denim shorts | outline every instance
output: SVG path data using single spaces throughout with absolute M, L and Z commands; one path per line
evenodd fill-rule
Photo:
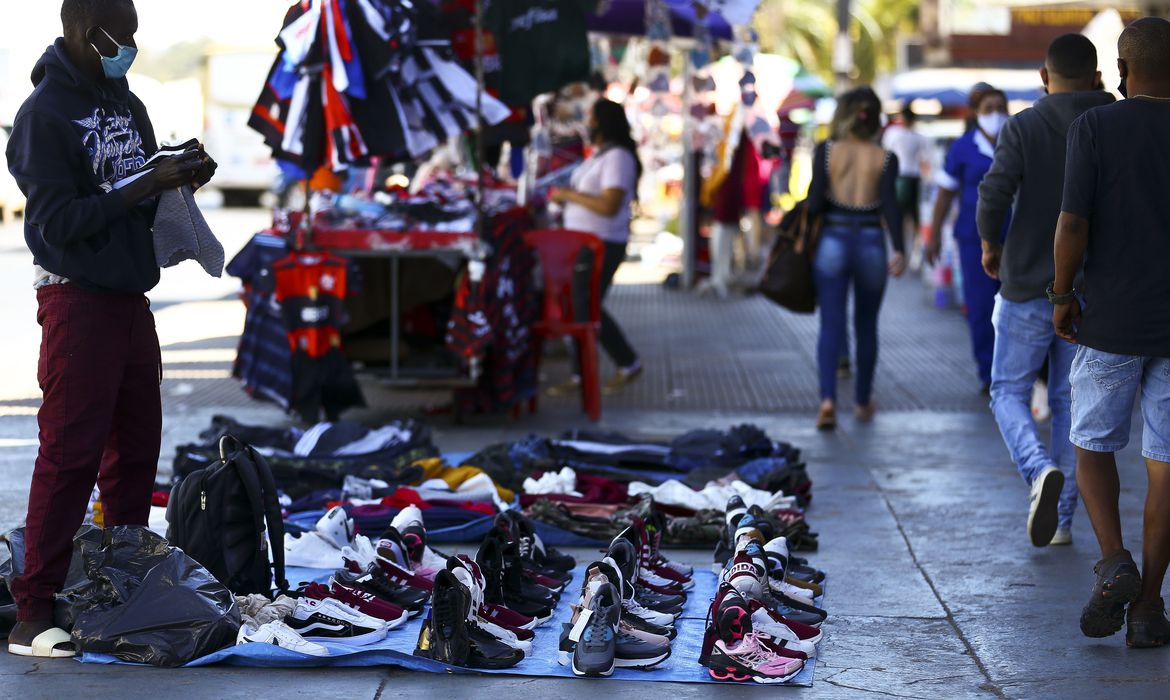
M 1070 439 L 1074 445 L 1092 452 L 1117 452 L 1128 444 L 1135 401 L 1140 390 L 1143 421 L 1143 457 L 1163 462 L 1170 462 L 1170 359 L 1112 354 L 1079 345 L 1072 367 L 1070 378 L 1072 390 L 1072 423 Z

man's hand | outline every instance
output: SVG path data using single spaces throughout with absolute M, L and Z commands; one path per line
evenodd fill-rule
M 195 176 L 203 164 L 203 154 L 197 150 L 173 157 L 161 159 L 158 165 L 149 173 L 145 177 L 149 179 L 156 194 L 167 190 L 195 184 Z
M 1053 324 L 1055 332 L 1061 339 L 1073 344 L 1077 344 L 1077 333 L 1081 320 L 1081 308 L 1078 300 L 1065 304 L 1054 305 L 1053 316 Z
M 984 240 L 982 243 L 982 261 L 983 269 L 990 278 L 998 280 L 1002 254 L 1002 246 Z
M 925 256 L 927 263 L 933 266 L 939 261 L 941 254 L 941 235 L 933 234 L 931 238 L 925 247 Z
M 200 154 L 201 158 L 199 167 L 195 174 L 194 185 L 195 189 L 204 186 L 211 180 L 214 175 L 218 165 L 205 150 L 204 145 L 200 144 L 196 152 Z
M 894 252 L 889 261 L 888 270 L 889 275 L 895 278 L 900 278 L 904 273 L 906 269 L 906 262 L 904 254 L 898 252 Z

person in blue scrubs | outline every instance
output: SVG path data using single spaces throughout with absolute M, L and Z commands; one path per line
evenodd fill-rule
M 954 225 L 954 235 L 958 249 L 967 319 L 980 381 L 985 394 L 989 393 L 994 345 L 992 314 L 1000 282 L 989 277 L 982 267 L 982 246 L 976 224 L 979 184 L 992 165 L 996 140 L 1008 116 L 1006 94 L 982 82 L 973 89 L 970 102 L 974 117 L 972 127 L 952 144 L 941 171 L 937 175 L 938 193 L 932 219 L 932 238 L 927 248 L 927 260 L 933 264 L 938 260 L 941 247 L 941 231 L 955 199 L 959 199 L 958 215 Z

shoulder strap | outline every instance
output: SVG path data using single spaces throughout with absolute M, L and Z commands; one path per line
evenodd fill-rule
M 279 591 L 289 591 L 289 584 L 286 577 L 285 564 L 283 514 L 277 494 L 277 489 L 272 471 L 263 456 L 249 446 L 248 449 L 256 468 L 264 494 L 264 510 L 268 527 L 268 534 L 272 549 L 275 585 Z
M 225 435 L 220 442 L 221 457 L 226 464 L 229 460 L 246 492 L 251 508 L 253 526 L 258 538 L 257 544 L 259 551 L 267 555 L 268 543 L 266 536 L 264 519 L 265 511 L 262 499 L 262 488 L 259 476 L 253 467 L 252 452 L 250 448 L 232 436 Z M 227 448 L 230 443 L 235 443 L 230 460 L 228 459 Z M 249 459 L 242 459 L 245 455 Z

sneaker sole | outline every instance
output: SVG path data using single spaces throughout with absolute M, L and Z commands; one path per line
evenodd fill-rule
M 1081 615 L 1080 625 L 1083 635 L 1092 638 L 1101 638 L 1110 636 L 1121 630 L 1125 623 L 1125 614 L 1126 606 L 1138 600 L 1141 589 L 1141 579 L 1136 573 L 1122 573 L 1112 579 L 1107 599 L 1104 592 L 1099 596 L 1095 595 L 1084 608 Z
M 591 669 L 583 670 L 579 669 L 574 658 L 571 668 L 574 675 L 580 677 L 607 677 L 611 676 L 616 666 L 616 659 L 612 661 L 608 669 L 602 670 L 597 670 Z
M 308 636 L 302 637 L 307 641 L 317 643 L 328 643 L 339 644 L 349 646 L 363 646 L 375 643 L 383 640 L 386 636 L 386 629 L 381 629 L 361 635 L 346 637 L 330 637 Z
M 1058 471 L 1052 471 L 1047 473 L 1041 486 L 1041 493 L 1030 510 L 1028 522 L 1028 531 L 1031 542 L 1035 547 L 1044 547 L 1050 543 L 1058 528 L 1058 511 L 1059 497 L 1064 485 L 1064 474 Z
M 671 652 L 669 649 L 664 653 L 655 657 L 640 659 L 623 659 L 619 657 L 615 657 L 614 662 L 614 668 L 626 668 L 636 670 L 646 670 L 663 662 L 671 656 Z M 558 651 L 558 664 L 562 666 L 569 666 L 573 664 L 572 660 L 573 652 L 569 651 Z

